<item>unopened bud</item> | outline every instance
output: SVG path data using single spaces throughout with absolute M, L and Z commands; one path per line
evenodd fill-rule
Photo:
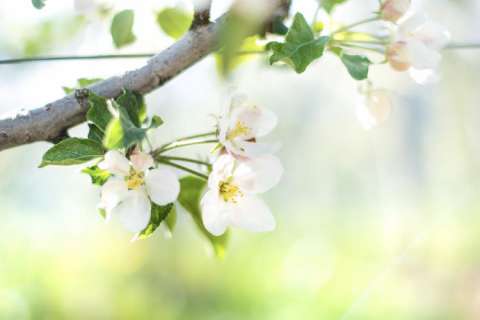
M 382 6 L 381 9 L 381 17 L 385 20 L 390 21 L 395 23 L 396 22 L 402 17 L 403 17 L 408 10 L 410 6 L 411 2 L 411 0 L 386 0 Z

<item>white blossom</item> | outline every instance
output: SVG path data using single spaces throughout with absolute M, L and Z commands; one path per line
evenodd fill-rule
M 283 172 L 282 164 L 275 156 L 265 155 L 252 159 L 240 160 L 228 154 L 219 157 L 213 165 L 213 169 L 209 177 L 208 184 L 209 189 L 201 200 L 202 217 L 205 228 L 214 235 L 222 235 L 229 226 L 241 228 L 255 232 L 272 231 L 276 225 L 275 220 L 268 206 L 257 195 L 267 191 L 278 183 Z
M 225 148 L 227 152 L 237 156 L 248 157 L 271 153 L 275 151 L 276 145 L 257 142 L 257 139 L 266 135 L 274 129 L 277 123 L 277 117 L 272 111 L 262 108 L 248 101 L 245 95 L 237 95 L 232 98 L 231 103 L 225 110 L 219 120 L 218 126 L 219 128 L 219 141 Z
M 177 199 L 180 189 L 179 181 L 173 171 L 164 167 L 152 169 L 154 162 L 151 156 L 145 153 L 137 151 L 132 154 L 129 161 L 123 154 L 118 151 L 109 151 L 105 154 L 104 161 L 98 164 L 99 168 L 107 171 L 113 175 L 102 187 L 99 208 L 105 209 L 108 219 L 111 215 L 117 216 L 126 229 L 132 232 L 138 232 L 144 229 L 148 224 L 150 220 L 151 201 L 158 205 L 164 205 L 173 202 Z
M 357 116 L 362 126 L 366 129 L 371 129 L 378 126 L 383 123 L 387 120 L 391 112 L 392 108 L 392 103 L 391 99 L 390 94 L 387 90 L 383 89 L 371 89 L 366 92 L 362 97 L 361 102 L 357 105 L 356 112 Z
M 398 71 L 409 71 L 413 79 L 417 82 L 423 84 L 434 80 L 436 76 L 436 69 L 441 60 L 441 49 L 444 48 L 450 39 L 449 33 L 445 28 L 434 22 L 425 15 L 421 14 L 417 14 L 407 19 L 399 26 L 395 40 L 387 49 L 387 58 L 392 68 Z

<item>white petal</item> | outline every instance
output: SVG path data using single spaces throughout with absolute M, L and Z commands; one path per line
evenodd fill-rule
M 415 32 L 428 21 L 428 17 L 424 14 L 418 13 L 409 17 L 405 20 L 402 23 L 399 27 L 398 34 L 402 39 L 408 38 L 414 36 Z
M 268 206 L 260 199 L 255 196 L 245 196 L 239 200 L 235 207 L 234 211 L 230 217 L 231 221 L 230 222 L 231 226 L 240 228 L 255 232 L 259 232 L 272 231 L 276 226 L 275 220 Z
M 143 230 L 148 224 L 150 220 L 151 212 L 151 206 L 150 201 L 147 196 L 144 190 L 142 188 L 133 190 L 128 191 L 127 197 L 117 206 L 112 210 L 112 214 L 117 216 L 124 227 L 128 230 L 132 232 L 138 232 Z
M 439 24 L 429 19 L 422 27 L 418 29 L 415 35 L 416 38 L 424 42 L 428 46 L 433 49 L 439 50 L 446 46 L 450 40 L 450 33 L 446 28 Z
M 238 185 L 243 193 L 250 194 L 263 193 L 274 187 L 280 180 L 283 173 L 283 168 L 280 161 L 276 156 L 269 155 L 259 157 L 243 161 L 239 161 L 234 173 L 234 179 L 233 183 Z
M 367 93 L 367 95 L 362 99 L 363 101 L 357 105 L 356 112 L 358 118 L 362 126 L 366 129 L 370 129 L 379 125 L 387 120 L 391 112 L 392 108 L 392 104 L 389 92 L 383 89 L 374 89 Z
M 148 194 L 153 202 L 159 205 L 165 205 L 173 202 L 177 199 L 180 189 L 180 185 L 177 177 L 175 173 L 170 168 L 160 167 L 162 168 L 155 169 L 148 171 L 145 178 L 145 182 Z
M 273 143 L 251 142 L 247 141 L 237 141 L 234 143 L 224 145 L 228 151 L 233 154 L 242 156 L 248 158 L 252 158 L 264 155 L 276 153 L 280 148 L 281 144 L 277 142 Z
M 120 152 L 115 150 L 111 150 L 106 153 L 103 161 L 98 164 L 98 167 L 111 173 L 115 175 L 124 176 L 128 176 L 130 169 L 130 165 L 128 159 Z
M 256 138 L 264 136 L 271 132 L 275 128 L 277 124 L 277 115 L 270 110 L 258 107 L 258 106 L 253 105 L 244 108 L 241 113 L 238 114 L 237 120 L 246 125 L 251 131 L 251 138 Z
M 154 166 L 154 161 L 151 155 L 148 154 L 143 152 L 137 151 L 139 152 L 135 152 L 130 156 L 130 160 L 131 162 L 133 167 L 138 171 L 145 171 L 150 168 Z
M 213 190 L 217 190 L 220 182 L 225 180 L 232 175 L 235 164 L 236 159 L 232 156 L 228 154 L 224 154 L 219 157 L 213 164 L 212 171 L 209 176 L 208 184 L 209 188 Z
M 420 70 L 422 69 L 409 68 L 409 73 L 411 77 L 415 82 L 419 84 L 424 85 L 435 83 L 439 79 L 438 75 L 436 71 L 432 69 L 426 69 Z
M 417 40 L 412 40 L 407 43 L 408 53 L 410 57 L 411 64 L 414 68 L 421 69 L 432 69 L 437 67 L 440 62 L 441 58 L 440 53 L 435 50 L 428 47 L 422 42 Z
M 220 198 L 215 191 L 209 190 L 203 197 L 201 201 L 202 216 L 202 220 L 205 227 L 212 235 L 218 236 L 224 233 L 228 225 L 230 218 L 231 213 L 232 215 L 231 207 Z
M 111 177 L 101 188 L 101 200 L 98 208 L 106 209 L 108 215 L 110 211 L 122 201 L 126 197 L 128 193 L 128 189 L 126 184 L 124 180 L 120 178 Z

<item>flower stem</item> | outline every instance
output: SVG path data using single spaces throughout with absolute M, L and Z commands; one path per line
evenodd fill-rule
M 385 55 L 385 51 L 383 49 L 379 48 L 367 47 L 359 45 L 344 43 L 338 43 L 339 46 L 356 49 L 371 51 L 382 55 Z
M 178 161 L 192 163 L 207 166 L 209 169 L 212 165 L 211 164 L 205 161 L 194 159 L 182 157 L 168 156 L 158 156 L 157 159 L 159 161 L 164 161 L 162 160 L 171 161 Z
M 157 160 L 158 162 L 181 170 L 192 174 L 205 180 L 208 180 L 208 176 L 204 174 L 189 168 L 172 162 L 165 160 Z
M 216 139 L 212 139 L 210 140 L 196 140 L 190 141 L 192 140 L 179 141 L 173 142 L 165 145 L 153 151 L 153 155 L 156 156 L 168 151 L 179 148 L 189 146 L 203 144 L 216 143 L 219 141 Z
M 357 26 L 365 24 L 376 21 L 380 19 L 378 16 L 377 16 L 366 19 L 362 20 L 361 20 L 357 22 L 347 25 L 336 30 L 331 33 L 331 35 L 332 35 L 346 31 Z
M 148 58 L 154 56 L 154 53 L 139 53 L 137 54 L 114 54 L 92 55 L 78 55 L 56 56 L 44 56 L 36 57 L 20 58 L 14 59 L 0 60 L 0 64 L 13 64 L 30 62 L 53 61 L 58 61 L 81 60 L 88 60 L 111 59 L 118 59 L 141 58 Z

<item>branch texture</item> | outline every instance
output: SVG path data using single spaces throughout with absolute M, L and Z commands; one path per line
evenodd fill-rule
M 138 69 L 127 72 L 122 76 L 115 76 L 89 86 L 88 90 L 98 95 L 109 98 L 115 98 L 120 95 L 124 88 L 144 94 L 148 93 L 162 85 L 218 48 L 218 35 L 228 13 L 215 22 L 202 25 L 198 25 L 187 33 L 182 39 L 149 60 L 146 65 Z M 40 141 L 47 141 L 54 142 L 66 136 L 68 129 L 85 121 L 85 115 L 88 109 L 87 95 L 81 90 L 77 90 L 75 94 L 70 95 L 39 108 L 28 111 L 21 111 L 17 113 L 0 119 L 0 151 L 17 146 Z M 270 19 L 278 15 L 278 12 L 272 12 Z M 279 3 L 279 0 L 269 0 Z
M 122 76 L 112 77 L 91 86 L 88 89 L 98 95 L 110 98 L 114 98 L 121 94 L 124 88 L 144 94 L 152 91 L 177 75 L 216 49 L 216 36 L 220 27 L 220 23 L 211 23 L 190 31 L 180 40 L 148 61 L 146 65 L 140 68 L 126 73 Z M 87 98 L 73 94 L 48 104 L 43 107 L 29 111 L 23 111 L 0 120 L 0 150 L 38 141 L 54 141 L 65 134 L 66 130 L 85 121 L 85 115 L 88 108 Z

